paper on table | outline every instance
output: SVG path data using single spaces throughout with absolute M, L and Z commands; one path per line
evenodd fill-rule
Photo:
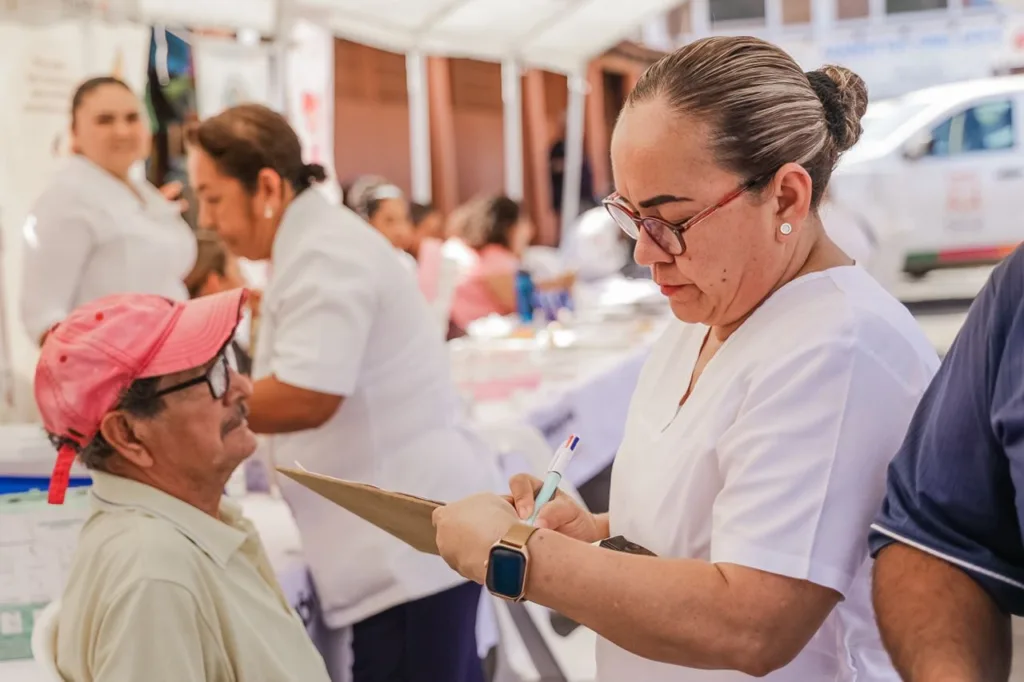
M 31 657 L 31 632 L 37 616 L 50 601 L 60 596 L 70 570 L 80 529 L 90 513 L 88 488 L 81 487 L 69 490 L 64 505 L 48 505 L 45 491 L 0 495 L 0 661 Z
M 309 472 L 299 465 L 298 469 L 277 467 L 277 471 L 378 527 L 420 551 L 437 555 L 436 536 L 432 521 L 432 512 L 443 503 L 381 489 L 371 485 L 343 480 Z

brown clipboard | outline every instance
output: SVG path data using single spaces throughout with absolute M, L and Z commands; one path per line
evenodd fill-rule
M 421 552 L 437 555 L 436 536 L 432 521 L 432 512 L 443 503 L 395 492 L 387 491 L 368 484 L 353 482 L 313 473 L 300 469 L 277 467 L 277 471 L 390 534 Z

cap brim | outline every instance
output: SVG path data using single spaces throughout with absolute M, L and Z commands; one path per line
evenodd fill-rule
M 183 372 L 206 364 L 224 347 L 231 338 L 242 317 L 243 307 L 248 297 L 247 289 L 236 289 L 230 291 L 197 298 L 185 303 L 184 309 L 158 350 L 137 378 L 146 378 Z

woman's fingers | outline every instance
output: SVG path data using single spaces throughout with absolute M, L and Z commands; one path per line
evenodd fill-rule
M 518 516 L 522 519 L 526 519 L 532 514 L 534 507 L 534 501 L 543 484 L 541 480 L 533 476 L 526 474 L 518 474 L 510 479 L 510 490 Z
M 178 181 L 174 181 L 169 183 L 168 183 L 159 188 L 160 193 L 169 201 L 174 201 L 179 199 L 183 191 L 184 187 L 182 183 Z
M 576 521 L 580 514 L 580 508 L 570 499 L 566 496 L 560 496 L 554 498 L 542 508 L 535 523 L 536 527 L 553 530 L 558 530 Z

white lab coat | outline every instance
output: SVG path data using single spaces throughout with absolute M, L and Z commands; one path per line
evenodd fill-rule
M 267 447 L 276 464 L 292 466 L 297 462 L 310 471 L 446 502 L 501 487 L 495 456 L 459 423 L 460 407 L 449 369 L 448 351 L 413 274 L 388 241 L 348 209 L 329 204 L 319 192 L 306 190 L 288 206 L 273 243 L 269 281 L 263 295 L 253 375 L 256 380 L 272 375 L 289 385 L 345 398 L 337 411 L 322 427 L 269 437 Z M 464 581 L 438 557 L 422 554 L 297 483 L 281 479 L 282 491 L 292 509 L 328 627 L 342 628 L 399 604 L 435 594 Z
M 109 294 L 120 293 L 149 293 L 185 301 L 189 295 L 182 281 L 196 262 L 196 239 L 175 203 L 168 201 L 149 183 L 132 180 L 135 191 L 81 155 L 68 159 L 36 202 L 23 230 L 23 269 L 20 296 L 20 315 L 27 332 L 35 340 L 78 306 Z
M 662 556 L 738 565 L 822 585 L 844 596 L 795 660 L 764 678 L 773 682 L 897 682 L 899 678 L 882 645 L 872 611 L 867 530 L 884 496 L 886 467 L 902 441 L 913 412 L 939 364 L 936 353 L 908 311 L 857 266 L 849 266 L 803 276 L 779 289 L 725 342 L 705 368 L 686 401 L 679 406 L 707 332 L 707 326 L 673 323 L 653 349 L 634 392 L 623 440 L 615 462 L 610 495 L 610 530 Z M 752 678 L 739 672 L 688 669 L 645 660 L 603 639 L 598 642 L 598 679 L 602 682 L 738 682 Z

